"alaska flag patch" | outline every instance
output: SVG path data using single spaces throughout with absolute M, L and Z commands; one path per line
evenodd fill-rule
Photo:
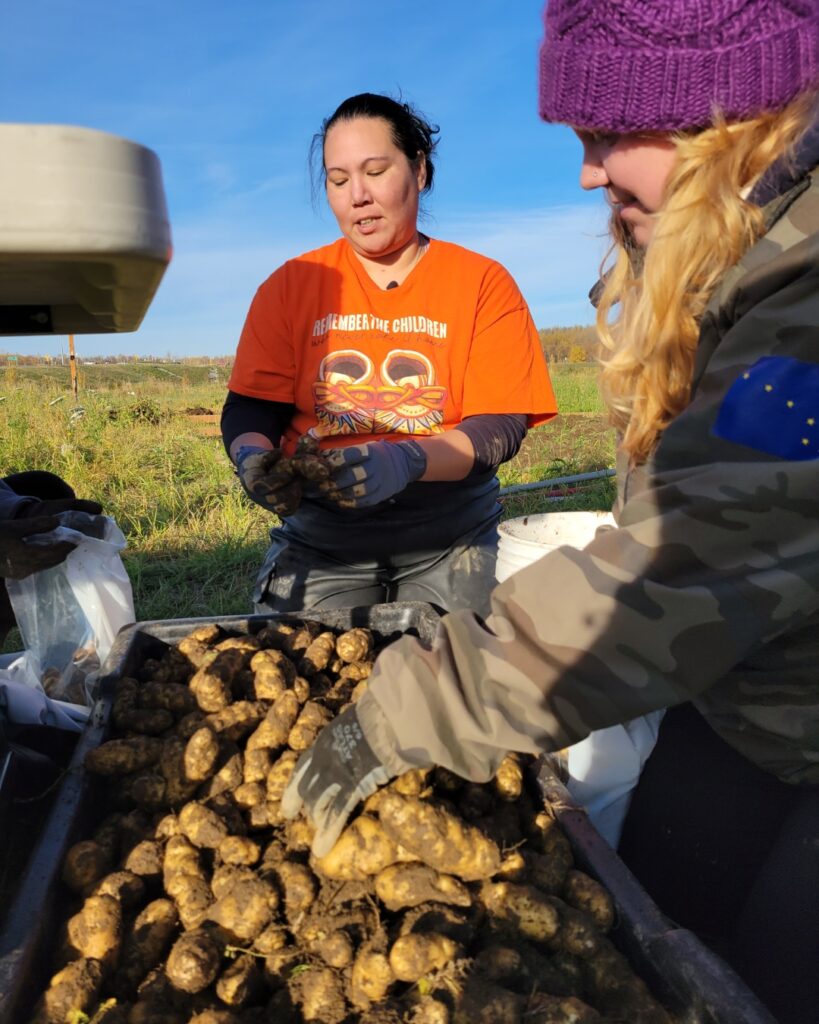
M 712 434 L 720 438 L 789 460 L 819 460 L 819 365 L 790 358 L 766 356 L 760 359 L 740 375 L 731 386 L 722 402 Z

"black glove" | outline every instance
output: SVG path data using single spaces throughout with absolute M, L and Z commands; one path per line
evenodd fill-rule
M 301 755 L 281 801 L 281 811 L 287 819 L 295 817 L 303 805 L 316 830 L 311 850 L 316 857 L 322 857 L 332 849 L 351 812 L 360 801 L 365 799 L 394 776 L 381 762 L 369 746 L 354 706 L 347 709 L 321 730 L 313 745 Z
M 56 516 L 42 516 L 37 518 L 26 518 L 3 521 L 0 525 L 0 578 L 22 579 L 34 573 L 61 563 L 74 548 L 75 544 L 67 541 L 47 543 L 31 543 L 26 539 L 38 534 L 47 533 L 57 528 L 61 523 Z
M 301 484 L 289 459 L 284 459 L 281 448 L 267 449 L 250 445 L 243 445 L 238 450 L 235 463 L 238 477 L 247 495 L 260 506 L 280 516 L 291 515 L 299 505 L 302 495 Z
M 77 511 L 87 513 L 91 515 L 98 515 L 102 513 L 102 506 L 94 501 L 71 498 L 55 499 L 39 500 L 21 507 L 14 519 L 24 519 L 39 518 L 45 516 L 52 516 L 69 511 Z

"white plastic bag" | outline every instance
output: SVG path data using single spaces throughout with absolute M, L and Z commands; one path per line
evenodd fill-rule
M 653 750 L 664 711 L 655 711 L 626 723 L 595 731 L 581 741 L 566 749 L 569 778 L 565 785 L 576 801 L 585 807 L 595 828 L 613 848 L 617 848 L 630 801 L 645 762 Z
M 134 621 L 132 587 L 119 553 L 126 545 L 124 536 L 112 518 L 68 511 L 59 515 L 60 527 L 35 539 L 40 543 L 67 540 L 77 544 L 61 564 L 19 580 L 7 580 L 6 585 L 26 652 L 8 671 L 6 678 L 45 690 L 48 696 L 74 704 L 90 705 L 93 701 L 93 683 L 119 629 Z

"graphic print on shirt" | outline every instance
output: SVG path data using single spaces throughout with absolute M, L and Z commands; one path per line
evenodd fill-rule
M 443 432 L 443 412 L 447 396 L 447 389 L 435 383 L 435 368 L 426 356 L 413 350 L 395 349 L 389 352 L 377 370 L 371 358 L 358 350 L 346 349 L 330 353 L 320 363 L 317 380 L 312 386 L 317 423 L 309 432 L 318 438 L 336 435 L 390 433 L 428 435 Z

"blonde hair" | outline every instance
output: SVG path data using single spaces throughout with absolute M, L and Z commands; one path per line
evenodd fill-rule
M 678 155 L 645 257 L 634 250 L 616 214 L 612 222 L 613 242 L 597 312 L 597 328 L 603 348 L 601 384 L 612 422 L 622 435 L 622 445 L 633 463 L 645 461 L 663 430 L 688 405 L 700 317 L 721 278 L 760 237 L 763 231 L 762 211 L 741 196 L 777 158 L 789 152 L 810 122 L 814 97 L 802 96 L 782 111 L 763 114 L 752 120 L 731 124 L 720 119 L 703 131 L 673 137 Z M 610 319 L 614 306 L 619 306 L 615 320 Z

